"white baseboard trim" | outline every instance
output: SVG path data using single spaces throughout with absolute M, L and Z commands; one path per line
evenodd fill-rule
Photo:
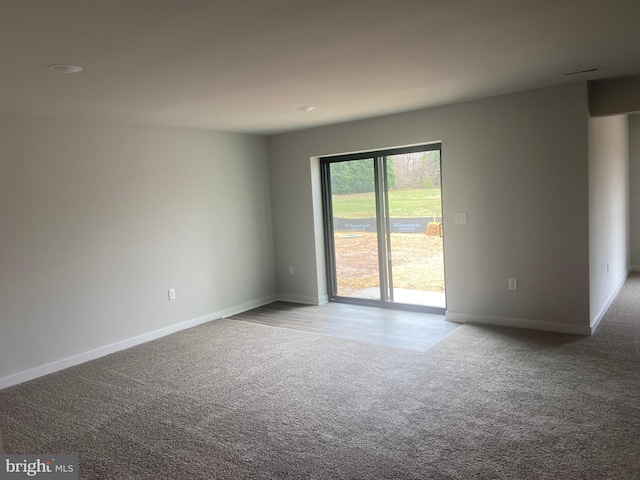
M 249 310 L 263 306 L 278 300 L 278 295 L 271 295 L 265 297 L 238 305 L 221 311 L 219 316 L 222 318 L 227 318 L 234 315 L 245 312 Z
M 187 329 L 215 320 L 223 318 L 267 304 L 276 300 L 277 296 L 273 295 L 239 305 L 217 312 L 212 313 L 156 330 L 131 338 L 52 362 L 4 377 L 0 378 L 0 390 L 15 385 L 52 373 L 74 366 L 126 349 Z
M 616 286 L 591 323 L 591 336 L 595 332 L 604 316 L 619 293 L 621 289 L 626 281 L 628 277 L 628 273 L 626 273 Z
M 287 302 L 304 304 L 311 305 L 320 305 L 328 302 L 328 296 L 315 297 L 307 296 L 296 295 L 286 294 L 278 294 L 278 300 Z
M 587 326 L 555 323 L 551 322 L 530 320 L 524 319 L 469 314 L 447 311 L 445 315 L 446 320 L 456 323 L 470 323 L 494 325 L 536 330 L 583 335 L 591 335 L 591 328 Z

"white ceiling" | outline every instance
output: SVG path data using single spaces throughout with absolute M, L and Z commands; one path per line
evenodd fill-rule
M 282 132 L 593 78 L 610 78 L 640 73 L 640 0 L 235 0 L 226 2 L 211 0 L 0 0 L 0 112 L 30 113 L 256 133 Z M 45 66 L 56 63 L 80 64 L 85 72 L 69 75 L 51 72 Z M 564 78 L 561 73 L 595 66 L 603 68 L 598 73 Z M 295 109 L 303 105 L 315 105 L 317 110 L 305 113 Z

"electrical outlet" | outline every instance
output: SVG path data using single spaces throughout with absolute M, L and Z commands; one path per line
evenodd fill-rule
M 176 293 L 175 288 L 172 288 L 168 290 L 168 298 L 170 301 L 176 299 Z
M 294 270 L 294 266 L 289 265 L 288 270 L 290 275 L 294 275 L 295 271 Z
M 513 278 L 509 278 L 508 283 L 509 290 L 515 291 L 519 290 L 518 289 L 517 279 Z
M 454 218 L 455 224 L 467 224 L 467 213 L 461 212 L 463 213 L 455 213 Z

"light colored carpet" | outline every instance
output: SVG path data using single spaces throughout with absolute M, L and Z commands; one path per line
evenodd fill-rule
M 640 276 L 631 277 L 594 338 L 464 325 L 428 352 L 417 352 L 229 320 L 217 321 L 14 387 L 0 391 L 0 427 L 8 453 L 80 453 L 81 478 L 265 479 L 270 478 L 350 479 L 458 479 L 481 478 L 538 479 L 640 479 Z

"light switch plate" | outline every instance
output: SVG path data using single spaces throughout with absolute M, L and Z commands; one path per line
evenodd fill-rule
M 467 213 L 455 213 L 455 224 L 467 224 Z

